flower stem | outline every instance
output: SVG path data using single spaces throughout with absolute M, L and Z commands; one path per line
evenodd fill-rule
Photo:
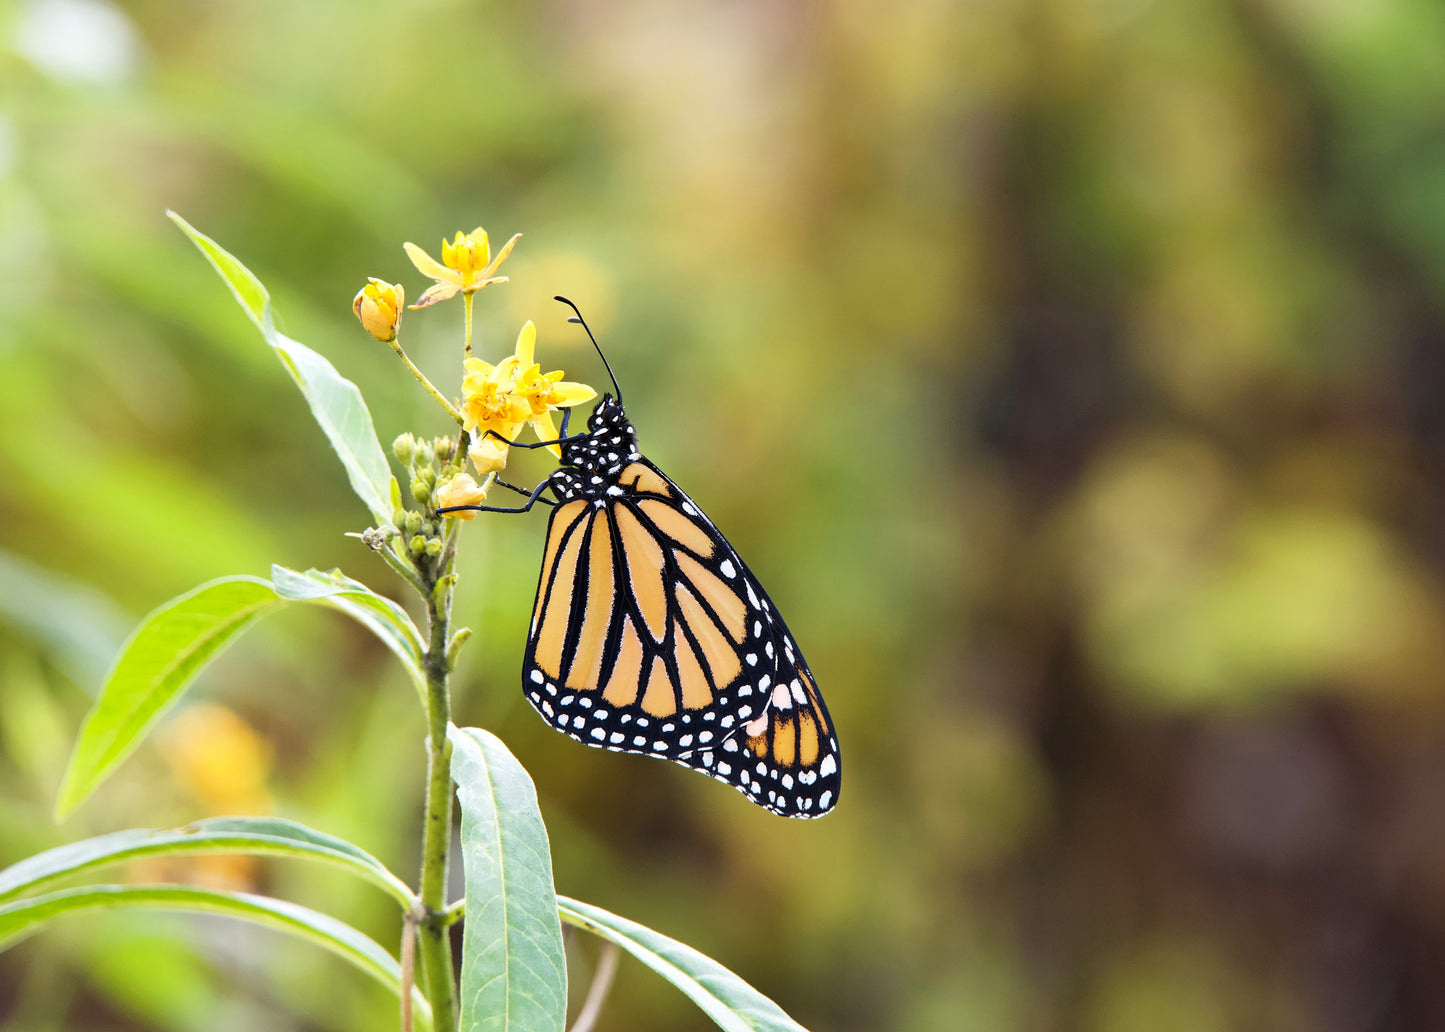
M 446 735 L 449 722 L 448 655 L 452 582 L 447 573 L 450 564 L 442 564 L 425 595 L 430 625 L 430 641 L 424 663 L 428 687 L 428 766 L 423 849 L 419 897 L 426 915 L 418 924 L 419 949 L 428 998 L 432 1005 L 435 1032 L 453 1032 L 456 1026 L 456 997 L 445 895 L 452 820 L 452 784 L 449 771 L 451 747 Z
M 451 417 L 460 425 L 464 422 L 461 412 L 433 385 L 429 379 L 412 361 L 402 348 L 397 340 L 392 340 L 391 345 L 394 351 L 402 360 L 415 377 L 439 404 L 443 406 Z M 468 320 L 468 329 L 471 327 Z
M 472 314 L 474 291 L 467 291 L 463 293 L 464 301 L 465 324 L 464 337 L 464 357 L 470 357 L 471 349 L 473 320 Z

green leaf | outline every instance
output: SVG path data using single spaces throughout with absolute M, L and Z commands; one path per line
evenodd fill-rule
M 562 920 L 617 944 L 663 976 L 689 997 L 719 1026 L 729 1032 L 805 1032 L 802 1026 L 795 1022 L 776 1004 L 726 968 L 694 949 L 644 926 L 594 906 L 565 897 L 558 897 L 559 908 Z
M 334 952 L 399 994 L 401 981 L 399 964 L 383 947 L 353 928 L 333 918 L 291 903 L 260 896 L 180 886 L 134 886 L 103 885 L 61 891 L 0 906 L 0 951 L 8 948 L 57 918 L 94 909 L 140 908 L 217 913 L 291 933 Z M 424 1021 L 430 1025 L 430 1008 L 419 992 L 414 991 L 414 1004 Z
M 246 575 L 213 580 L 167 603 L 147 616 L 123 648 L 85 722 L 71 759 L 57 804 L 57 816 L 63 818 L 85 799 L 115 766 L 129 754 L 159 717 L 175 703 L 200 670 L 248 625 L 283 602 L 266 581 Z
M 401 659 L 425 705 L 426 693 L 426 678 L 423 665 L 426 648 L 420 633 L 404 609 L 394 601 L 376 593 L 363 584 L 345 576 L 338 570 L 323 572 L 312 569 L 302 573 L 274 564 L 272 570 L 273 585 L 278 595 L 288 600 L 321 602 L 347 614 L 368 628 Z
M 32 891 L 61 878 L 100 866 L 146 856 L 195 854 L 220 852 L 273 855 L 316 860 L 337 865 L 383 888 L 406 910 L 415 900 L 409 888 L 374 857 L 348 842 L 285 819 L 268 817 L 224 817 L 204 820 L 173 830 L 130 829 L 67 844 L 21 860 L 0 872 L 0 901 Z
M 400 606 L 336 571 L 301 573 L 273 565 L 276 584 L 244 575 L 213 580 L 167 603 L 148 615 L 121 650 L 86 721 L 71 758 L 55 811 L 59 819 L 71 813 L 137 745 L 157 720 L 175 703 L 205 665 L 257 618 L 292 601 L 319 603 L 347 614 L 369 629 L 400 658 L 425 704 L 426 684 L 420 633 Z
M 463 938 L 460 1001 L 460 1031 L 561 1032 L 566 1020 L 566 969 L 548 841 L 531 778 L 500 741 L 484 729 L 448 729 L 453 751 L 451 774 L 457 785 L 462 818 L 461 840 L 465 882 L 466 921 Z
M 197 246 L 228 285 L 239 304 L 270 344 L 304 395 L 313 414 L 345 468 L 352 487 L 379 523 L 387 523 L 394 513 L 390 498 L 391 473 L 364 399 L 355 384 L 339 374 L 327 359 L 277 330 L 268 292 L 259 280 L 241 262 L 174 212 L 166 213 Z

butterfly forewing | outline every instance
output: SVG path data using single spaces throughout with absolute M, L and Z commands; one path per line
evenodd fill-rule
M 810 671 L 758 581 L 715 527 L 675 484 L 647 460 L 638 457 L 612 478 L 597 478 L 582 497 L 562 501 L 552 512 L 523 673 L 526 696 L 551 725 L 587 745 L 669 759 L 729 783 L 766 808 L 788 816 L 819 816 L 835 805 L 839 777 L 836 735 Z

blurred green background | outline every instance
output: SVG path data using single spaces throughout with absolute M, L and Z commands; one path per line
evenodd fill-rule
M 523 319 L 537 320 L 541 361 L 598 385 L 605 375 L 550 294 L 577 299 L 607 346 L 647 452 L 705 507 L 769 587 L 804 647 L 836 718 L 847 768 L 840 808 L 823 822 L 784 822 L 677 766 L 586 750 L 547 729 L 522 701 L 517 674 L 542 543 L 543 516 L 482 518 L 466 528 L 459 619 L 478 631 L 459 680 L 456 718 L 497 731 L 534 775 L 554 843 L 558 889 L 645 922 L 717 956 L 815 1030 L 1170 1032 L 1440 1029 L 1445 1021 L 1445 7 L 1428 0 L 834 0 L 830 2 L 214 2 L 10 0 L 0 12 L 0 864 L 86 834 L 239 810 L 276 812 L 352 838 L 410 877 L 417 866 L 424 729 L 409 688 L 382 647 L 337 617 L 289 612 L 252 633 L 207 674 L 185 707 L 64 827 L 49 812 L 72 738 L 118 641 L 148 609 L 214 575 L 332 565 L 402 597 L 385 567 L 350 537 L 367 519 L 292 385 L 203 261 L 161 213 L 173 207 L 248 263 L 270 286 L 287 328 L 363 387 L 381 435 L 443 431 L 445 422 L 388 351 L 355 326 L 348 305 L 368 274 L 424 287 L 399 248 L 484 224 L 498 241 L 522 231 L 507 284 L 479 296 L 479 354 L 506 354 Z M 329 955 L 233 924 L 154 917 L 73 921 L 0 956 L 0 1022 L 7 1030 L 392 1029 L 393 1002 Z M 395 917 L 380 895 L 287 866 L 216 862 L 155 872 L 270 890 L 338 915 L 394 945 Z M 625 962 L 602 1029 L 702 1030 L 712 1026 L 658 977 Z M 459 302 L 407 316 L 408 348 L 439 383 L 456 383 Z M 583 990 L 595 945 L 576 941 L 574 979 Z

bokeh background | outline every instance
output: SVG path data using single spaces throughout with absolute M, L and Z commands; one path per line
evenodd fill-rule
M 704 505 L 767 584 L 805 649 L 837 721 L 847 768 L 840 808 L 823 822 L 783 822 L 680 767 L 586 750 L 548 730 L 523 703 L 516 679 L 542 542 L 543 516 L 484 518 L 466 528 L 459 620 L 478 631 L 457 686 L 456 718 L 500 733 L 535 776 L 554 844 L 558 889 L 645 922 L 717 956 L 815 1030 L 1170 1032 L 1441 1029 L 1445 1015 L 1445 12 L 1434 0 L 707 0 L 610 2 L 11 0 L 0 5 L 0 864 L 86 834 L 234 811 L 279 813 L 346 836 L 409 875 L 417 864 L 424 725 L 389 653 L 339 617 L 287 612 L 244 638 L 90 804 L 59 828 L 49 814 L 71 741 L 117 643 L 150 607 L 217 575 L 333 564 L 402 598 L 387 570 L 350 537 L 367 519 L 288 379 L 201 258 L 161 214 L 173 207 L 248 263 L 268 283 L 287 328 L 360 384 L 384 439 L 446 424 L 391 355 L 354 325 L 348 304 L 368 274 L 424 287 L 399 247 L 484 225 L 499 239 L 524 231 L 504 285 L 479 297 L 480 353 L 506 354 L 523 319 L 538 321 L 542 360 L 598 385 L 605 375 L 549 295 L 575 297 L 607 345 L 647 451 Z M 73 921 L 0 956 L 0 1025 L 17 1030 L 391 1029 L 392 1001 L 329 955 L 233 924 L 151 916 Z M 337 914 L 395 944 L 395 917 L 379 894 L 287 866 L 220 861 L 129 873 L 255 886 Z M 602 1029 L 711 1028 L 664 982 L 624 962 Z M 461 312 L 457 302 L 407 316 L 408 348 L 439 382 L 456 383 Z M 575 980 L 584 987 L 594 944 L 575 942 Z

